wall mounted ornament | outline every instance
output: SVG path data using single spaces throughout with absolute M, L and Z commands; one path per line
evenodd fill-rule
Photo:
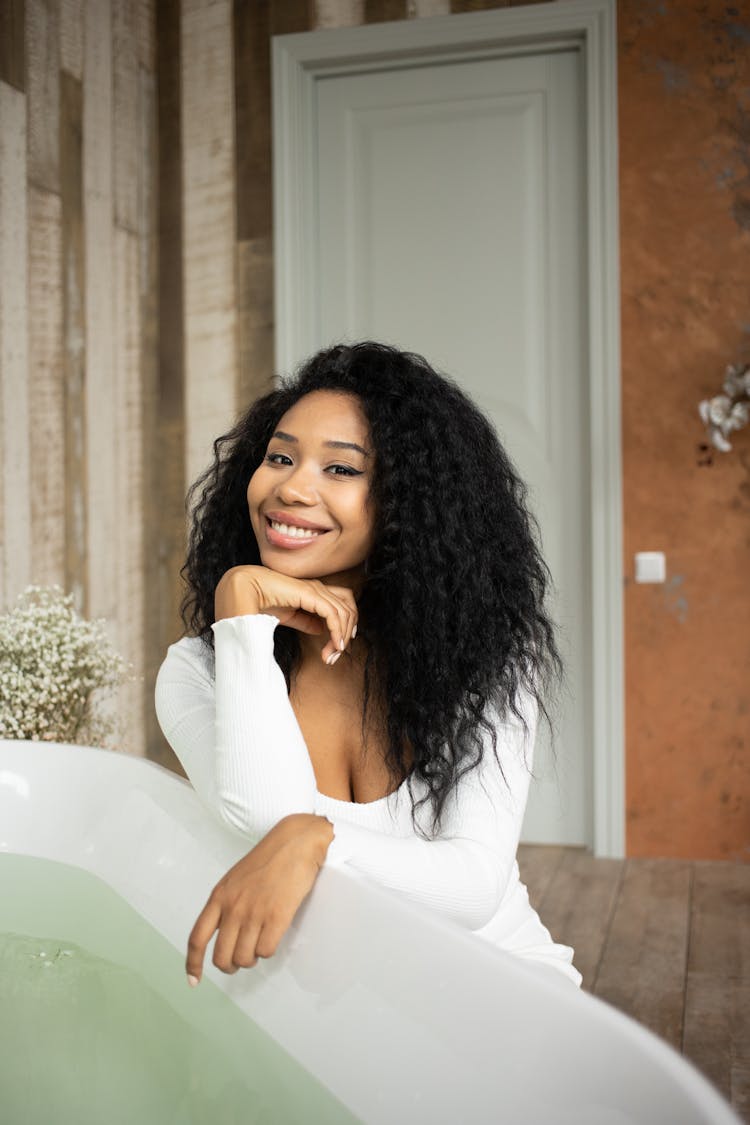
M 702 463 L 711 463 L 710 447 L 725 453 L 732 449 L 732 445 L 728 439 L 729 434 L 744 427 L 750 418 L 750 364 L 731 365 L 726 368 L 722 392 L 712 398 L 701 401 L 698 407 L 699 414 L 707 429 L 710 446 L 701 445 L 701 451 L 707 451 L 709 455 Z

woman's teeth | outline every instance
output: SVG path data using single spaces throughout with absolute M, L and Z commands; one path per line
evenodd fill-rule
M 291 525 L 287 525 L 274 521 L 269 522 L 274 531 L 285 536 L 303 538 L 312 538 L 319 535 L 320 531 L 312 529 L 307 529 Z

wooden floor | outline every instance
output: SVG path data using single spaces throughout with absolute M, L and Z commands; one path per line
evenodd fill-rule
M 555 939 L 572 946 L 585 989 L 627 1013 L 684 1053 L 721 1091 L 742 1118 L 750 1123 L 750 865 L 700 861 L 630 859 L 626 860 L 594 859 L 585 849 L 522 845 L 518 857 L 522 880 L 527 884 L 530 900 Z

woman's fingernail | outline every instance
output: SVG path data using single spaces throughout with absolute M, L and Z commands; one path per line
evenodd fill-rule
M 343 638 L 342 637 L 339 643 L 339 648 L 342 652 L 345 648 L 345 642 Z
M 339 658 L 342 652 L 338 651 L 331 654 L 326 662 L 329 665 L 333 665 Z
M 352 639 L 356 638 L 357 632 L 357 626 L 356 623 L 352 631 Z
M 187 980 L 190 987 L 193 988 L 197 987 L 199 983 L 199 979 L 193 975 L 189 974 L 187 976 Z

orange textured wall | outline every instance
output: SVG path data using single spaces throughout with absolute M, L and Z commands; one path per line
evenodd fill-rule
M 750 5 L 744 0 L 729 5 L 712 0 L 620 0 L 618 7 L 620 148 L 627 767 L 627 853 L 634 856 L 675 856 L 750 861 L 750 427 L 734 435 L 733 450 L 703 464 L 699 446 L 705 435 L 696 411 L 699 400 L 718 393 L 727 363 L 750 360 Z M 666 585 L 635 585 L 633 555 L 638 550 L 663 550 L 668 560 Z

